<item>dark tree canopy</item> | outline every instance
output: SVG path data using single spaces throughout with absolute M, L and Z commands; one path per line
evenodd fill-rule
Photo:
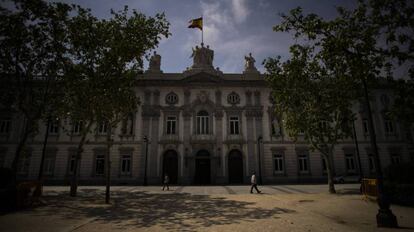
M 402 0 L 365 0 L 359 0 L 355 9 L 337 8 L 338 17 L 327 20 L 315 14 L 304 14 L 300 7 L 293 9 L 287 14 L 282 14 L 282 22 L 274 27 L 275 31 L 292 33 L 294 37 L 302 42 L 291 46 L 290 50 L 291 56 L 287 61 L 282 61 L 280 57 L 266 59 L 265 64 L 268 74 L 267 78 L 272 88 L 278 114 L 284 114 L 285 124 L 291 136 L 297 137 L 299 131 L 303 131 L 305 138 L 313 148 L 328 156 L 332 156 L 333 147 L 339 140 L 350 136 L 350 120 L 354 119 L 350 107 L 361 98 L 362 82 L 367 83 L 371 86 L 378 84 L 378 80 L 387 78 L 392 80 L 395 69 L 402 65 L 409 66 L 409 72 L 405 74 L 413 76 L 414 22 L 413 18 L 414 10 L 414 2 Z M 328 172 L 328 179 L 332 178 Z

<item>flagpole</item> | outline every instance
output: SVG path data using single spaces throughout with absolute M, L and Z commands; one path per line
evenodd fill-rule
M 203 16 L 201 16 L 202 22 L 202 30 L 201 28 L 202 32 L 202 45 L 203 43 L 203 33 L 204 29 L 203 31 L 204 27 L 204 24 L 203 19 L 204 21 Z

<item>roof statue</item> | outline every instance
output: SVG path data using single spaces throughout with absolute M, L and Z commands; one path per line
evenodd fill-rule
M 154 51 L 154 52 L 150 59 L 149 63 L 149 67 L 147 71 L 148 72 L 161 72 L 160 65 L 161 67 L 161 56 Z
M 257 70 L 255 66 L 255 59 L 253 58 L 251 53 L 249 53 L 249 56 L 245 56 L 245 71 L 255 71 Z
M 245 69 L 243 73 L 253 73 L 251 74 L 259 73 L 256 67 L 255 66 L 255 60 L 252 56 L 252 53 L 249 53 L 249 56 L 245 56 L 244 59 L 245 57 Z
M 214 51 L 210 49 L 208 45 L 205 48 L 203 43 L 201 43 L 201 47 L 200 47 L 196 45 L 195 48 L 192 48 L 192 52 L 193 52 L 191 56 L 193 59 L 193 63 L 192 68 L 197 69 L 201 68 L 204 69 L 214 69 L 213 67 Z
M 214 55 L 214 51 L 207 45 L 205 48 L 204 43 L 201 43 L 201 46 L 196 45 L 193 49 L 192 47 L 192 53 L 190 57 L 193 58 L 193 62 L 192 66 L 185 71 L 188 75 L 194 74 L 200 72 L 206 72 L 218 75 L 222 74 L 222 72 L 218 70 L 220 69 L 215 69 L 213 65 Z

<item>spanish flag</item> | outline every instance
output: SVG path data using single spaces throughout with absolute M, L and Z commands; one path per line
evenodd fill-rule
M 189 23 L 191 24 L 187 27 L 190 28 L 199 28 L 201 31 L 203 27 L 203 21 L 202 17 L 199 18 L 190 20 Z

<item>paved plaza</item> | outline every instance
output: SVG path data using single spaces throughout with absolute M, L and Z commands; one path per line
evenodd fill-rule
M 414 208 L 393 205 L 392 209 L 398 218 L 400 229 L 377 228 L 375 222 L 375 215 L 377 211 L 377 204 L 358 194 L 358 185 L 353 184 L 337 185 L 338 195 L 327 194 L 327 185 L 274 185 L 258 186 L 263 194 L 250 194 L 249 186 L 171 186 L 170 191 L 162 191 L 160 186 L 112 186 L 111 191 L 111 205 L 104 204 L 104 186 L 80 186 L 78 197 L 74 198 L 68 197 L 68 186 L 49 186 L 44 188 L 44 195 L 42 204 L 31 209 L 15 212 L 0 216 L 0 231 L 37 231 L 42 232 L 75 231 L 79 232 L 112 231 L 292 231 L 414 231 Z

